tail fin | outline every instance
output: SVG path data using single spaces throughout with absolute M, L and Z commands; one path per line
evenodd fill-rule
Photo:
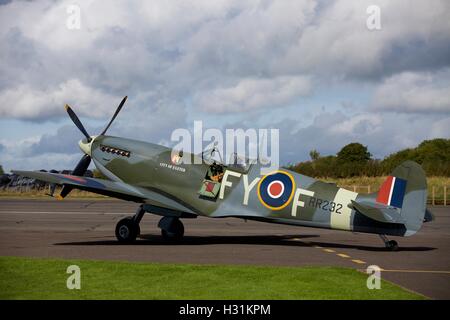
M 409 236 L 414 234 L 421 228 L 426 212 L 427 190 L 427 183 L 425 173 L 420 165 L 412 161 L 406 161 L 395 168 L 391 175 L 385 180 L 376 196 L 376 202 L 393 207 L 398 208 L 401 216 L 405 222 L 407 230 L 405 236 Z

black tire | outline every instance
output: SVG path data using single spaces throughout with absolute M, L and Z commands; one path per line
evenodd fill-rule
M 161 230 L 161 234 L 164 240 L 169 241 L 178 241 L 182 239 L 184 235 L 184 226 L 182 222 L 178 219 L 174 220 L 169 231 L 162 229 Z
M 122 219 L 116 224 L 115 234 L 118 241 L 124 243 L 131 243 L 135 241 L 137 237 L 140 233 L 140 229 L 139 224 L 134 221 L 133 217 L 127 217 Z
M 395 240 L 391 240 L 386 243 L 386 247 L 391 251 L 397 251 L 398 249 L 398 244 Z

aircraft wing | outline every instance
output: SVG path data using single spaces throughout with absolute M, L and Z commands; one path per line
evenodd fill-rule
M 352 200 L 351 204 L 353 208 L 362 214 L 373 220 L 381 222 L 388 223 L 405 224 L 406 220 L 402 217 L 397 209 L 381 204 L 377 203 L 361 202 L 357 202 Z
M 74 188 L 91 192 L 117 198 L 130 201 L 143 202 L 147 197 L 137 189 L 123 182 L 116 182 L 100 179 L 53 173 L 49 173 L 34 171 L 12 171 L 12 173 L 22 176 L 32 178 L 43 181 L 60 185 L 69 185 Z

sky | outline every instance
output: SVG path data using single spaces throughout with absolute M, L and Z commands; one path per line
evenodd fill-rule
M 130 97 L 107 134 L 169 145 L 171 133 L 178 128 L 192 129 L 195 120 L 202 120 L 205 128 L 275 128 L 280 130 L 280 160 L 282 164 L 308 160 L 310 150 L 316 149 L 323 155 L 336 154 L 346 143 L 362 142 L 377 159 L 404 148 L 413 147 L 425 139 L 450 137 L 450 2 L 446 0 L 417 1 L 413 0 L 357 1 L 272 0 L 120 1 L 39 1 L 0 1 L 0 164 L 6 169 L 72 169 L 82 156 L 77 143 L 83 136 L 67 116 L 63 106 L 68 103 L 79 116 L 90 134 L 98 134 L 105 127 L 123 96 Z M 367 21 L 374 21 L 373 11 L 367 9 L 374 4 L 379 10 L 379 29 L 368 28 Z

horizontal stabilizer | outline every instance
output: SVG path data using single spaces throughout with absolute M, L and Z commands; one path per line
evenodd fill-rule
M 359 212 L 369 218 L 376 221 L 386 223 L 405 224 L 405 220 L 400 214 L 399 210 L 395 208 L 386 206 L 378 203 L 362 202 L 351 201 L 353 209 L 357 210 Z

